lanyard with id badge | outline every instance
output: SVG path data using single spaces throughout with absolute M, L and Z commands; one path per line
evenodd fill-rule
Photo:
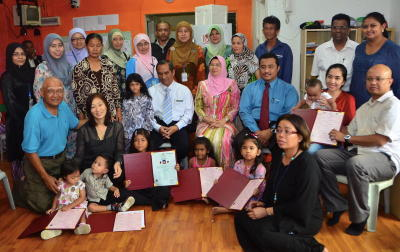
M 181 81 L 183 82 L 187 82 L 188 80 L 188 73 L 186 72 L 186 68 L 187 64 L 186 63 L 183 65 L 183 69 L 181 75 Z
M 155 77 L 154 73 L 155 67 L 154 61 L 153 60 L 153 56 L 152 59 L 152 64 L 151 62 L 152 69 L 149 69 L 145 63 L 139 58 L 141 57 L 138 57 L 139 59 L 145 67 L 148 70 L 152 77 L 148 79 L 145 83 L 147 87 L 148 88 L 149 88 L 154 85 L 158 83 L 159 83 L 159 79 Z

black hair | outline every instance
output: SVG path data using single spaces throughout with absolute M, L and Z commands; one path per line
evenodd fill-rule
M 85 40 L 86 45 L 89 45 L 87 44 L 91 41 L 90 40 L 94 39 L 98 39 L 101 43 L 102 44 L 103 44 L 103 40 L 102 36 L 97 33 L 92 33 L 88 34 Z
M 25 47 L 25 45 L 31 43 L 29 44 L 33 44 L 34 43 L 30 40 L 25 40 L 21 43 L 24 45 Z
M 67 176 L 77 171 L 80 171 L 79 165 L 74 161 L 72 160 L 67 160 L 62 164 L 60 174 L 61 178 L 66 179 Z
M 160 65 L 163 65 L 168 64 L 170 72 L 171 71 L 175 70 L 174 69 L 174 67 L 173 63 L 167 60 L 163 60 L 159 61 L 156 67 L 156 71 Z
M 140 93 L 150 98 L 151 100 L 151 97 L 148 91 L 148 89 L 140 74 L 135 73 L 131 73 L 127 78 L 125 82 L 126 95 L 126 99 L 130 99 L 133 95 L 133 93 L 130 88 L 130 84 L 133 82 L 141 83 L 140 84 Z
M 240 159 L 244 159 L 244 158 L 241 153 L 242 146 L 243 146 L 246 141 L 250 141 L 255 144 L 257 148 L 261 151 L 262 150 L 262 146 L 256 135 L 254 133 L 248 132 L 250 133 L 246 133 L 240 141 L 239 144 L 239 157 Z M 254 175 L 257 168 L 259 164 L 263 164 L 265 166 L 264 162 L 264 158 L 262 154 L 261 152 L 260 155 L 256 156 L 254 164 L 251 168 L 249 173 Z
M 139 128 L 134 131 L 131 137 L 129 149 L 129 153 L 136 153 L 140 152 L 134 147 L 134 142 L 135 138 L 137 135 L 141 135 L 144 136 L 148 143 L 148 146 L 146 151 L 148 151 L 152 150 L 151 145 L 150 132 L 147 130 L 143 128 Z
M 371 12 L 363 19 L 363 23 L 367 18 L 372 18 L 379 22 L 382 25 L 386 24 L 386 26 L 383 32 L 383 36 L 387 38 L 389 37 L 389 34 L 387 30 L 388 24 L 383 14 L 382 14 L 378 12 Z
M 279 68 L 279 60 L 277 56 L 275 55 L 277 54 L 271 53 L 266 53 L 262 55 L 259 59 L 259 64 L 261 64 L 261 60 L 263 59 L 267 59 L 271 58 L 275 59 L 276 64 Z
M 100 153 L 102 154 L 98 154 L 95 159 L 99 158 L 97 157 L 103 157 L 101 158 L 105 159 L 106 163 L 106 168 L 109 168 L 114 162 L 112 161 L 114 161 L 112 157 L 111 156 L 104 153 Z
M 315 79 L 306 79 L 305 87 L 307 90 L 307 88 L 319 86 L 321 90 L 322 88 L 323 90 L 323 86 L 322 83 L 319 79 L 313 78 Z
M 156 31 L 158 26 L 160 24 L 167 24 L 170 30 L 171 26 L 170 23 L 166 21 L 160 21 L 158 22 L 157 23 L 155 27 L 156 27 Z
M 336 20 L 345 20 L 347 24 L 348 27 L 350 27 L 350 17 L 348 15 L 341 13 L 337 14 L 332 17 L 331 23 L 331 26 L 333 26 L 333 22 Z
M 344 84 L 347 80 L 347 69 L 343 64 L 337 63 L 335 64 L 334 64 L 330 66 L 329 67 L 326 72 L 326 74 L 325 78 L 327 77 L 330 71 L 330 70 L 335 69 L 339 69 L 341 71 L 344 82 Z
M 270 15 L 272 16 L 268 16 L 263 19 L 263 28 L 265 24 L 274 24 L 276 29 L 276 30 L 280 30 L 280 21 L 276 16 Z
M 208 151 L 207 155 L 212 158 L 216 161 L 213 147 L 209 139 L 205 137 L 196 137 L 193 142 L 193 152 L 197 144 L 198 145 L 204 145 L 207 151 Z
M 298 115 L 294 114 L 287 114 L 280 116 L 277 121 L 277 126 L 283 120 L 289 121 L 294 127 L 296 129 L 298 136 L 302 136 L 302 140 L 299 144 L 299 149 L 305 151 L 309 148 L 310 144 L 310 131 L 304 119 Z
M 94 127 L 96 126 L 96 122 L 93 115 L 92 116 L 91 110 L 92 104 L 94 99 L 97 98 L 101 99 L 104 103 L 106 107 L 107 111 L 105 117 L 104 124 L 107 125 L 111 122 L 111 114 L 109 105 L 105 97 L 100 93 L 94 93 L 89 96 L 86 101 L 86 113 L 88 118 L 88 122 L 90 126 Z

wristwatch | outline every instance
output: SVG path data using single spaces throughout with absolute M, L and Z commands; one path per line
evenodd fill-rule
M 350 144 L 351 144 L 350 140 L 352 136 L 350 135 L 345 135 L 344 137 L 345 143 Z

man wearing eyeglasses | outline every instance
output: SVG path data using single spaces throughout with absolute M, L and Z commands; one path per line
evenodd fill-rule
M 333 217 L 328 222 L 329 226 L 335 225 L 339 220 L 341 214 L 348 209 L 351 223 L 345 232 L 351 235 L 360 235 L 363 231 L 370 212 L 368 205 L 368 194 L 369 182 L 388 180 L 399 172 L 400 162 L 400 100 L 395 97 L 391 88 L 393 81 L 391 69 L 385 65 L 379 64 L 370 68 L 367 73 L 366 89 L 372 97 L 356 111 L 356 115 L 345 131 L 332 130 L 329 135 L 332 140 L 353 144 L 354 148 L 350 151 L 339 149 L 328 149 L 317 151 L 316 158 L 322 171 L 323 179 L 321 186 L 321 191 L 327 210 L 333 213 Z M 336 174 L 347 175 L 349 190 L 349 197 L 348 202 L 339 192 L 336 178 Z
M 319 78 L 325 88 L 327 87 L 325 82 L 326 70 L 332 65 L 338 63 L 343 64 L 347 70 L 347 80 L 342 90 L 347 92 L 349 91 L 352 74 L 352 65 L 355 55 L 355 50 L 358 44 L 357 42 L 349 39 L 350 27 L 350 17 L 345 14 L 338 14 L 333 16 L 331 24 L 331 39 L 317 47 L 314 56 L 312 68 L 311 72 L 311 76 Z
M 50 209 L 54 196 L 58 191 L 58 184 L 57 180 L 60 175 L 61 166 L 65 159 L 64 150 L 66 146 L 68 133 L 70 129 L 78 128 L 88 120 L 79 121 L 70 109 L 68 105 L 63 101 L 64 93 L 64 88 L 61 80 L 54 77 L 50 77 L 45 80 L 41 89 L 41 98 L 39 102 L 29 110 L 25 118 L 24 125 L 24 138 L 22 144 L 22 148 L 25 152 L 24 171 L 26 178 L 22 199 L 27 207 L 39 213 L 43 213 L 48 209 Z

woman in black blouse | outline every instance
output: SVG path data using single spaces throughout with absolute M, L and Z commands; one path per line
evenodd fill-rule
M 312 237 L 319 232 L 323 220 L 321 207 L 319 199 L 319 193 L 321 176 L 319 167 L 313 157 L 306 151 L 310 141 L 310 133 L 303 119 L 296 115 L 283 115 L 278 119 L 276 133 L 277 145 L 272 151 L 272 172 L 267 184 L 262 200 L 257 202 L 251 202 L 251 208 L 246 212 L 242 212 L 235 216 L 235 227 L 239 242 L 245 251 L 294 251 L 298 252 L 305 251 L 328 251 Z
M 121 164 L 124 151 L 124 133 L 122 124 L 119 122 L 111 121 L 111 115 L 109 105 L 106 99 L 102 94 L 97 93 L 89 96 L 86 103 L 86 111 L 88 111 L 88 122 L 79 129 L 77 140 L 77 151 L 74 159 L 80 167 L 82 173 L 85 168 L 90 168 L 92 163 L 100 153 L 112 158 L 115 163 L 112 170 L 111 168 L 108 173 L 110 178 L 116 186 L 122 186 L 123 182 Z

